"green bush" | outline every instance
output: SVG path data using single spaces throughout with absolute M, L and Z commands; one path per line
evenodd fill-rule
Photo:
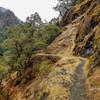
M 42 73 L 47 69 L 48 69 L 49 65 L 48 66 L 48 61 L 42 61 L 40 64 L 36 65 L 33 66 L 33 69 L 35 73 L 34 72 L 35 77 L 41 76 L 39 75 Z
M 27 65 L 31 62 L 31 58 L 32 54 L 34 54 L 39 50 L 46 48 L 55 38 L 59 33 L 59 28 L 57 26 L 53 25 L 43 25 L 38 28 L 34 28 L 34 27 L 27 23 L 26 24 L 20 25 L 18 25 L 9 29 L 7 32 L 7 38 L 3 43 L 4 48 L 8 49 L 7 50 L 4 54 L 4 56 L 5 62 L 13 68 L 11 69 L 17 70 L 21 69 L 25 67 L 25 65 Z
M 2 79 L 8 71 L 8 69 L 6 65 L 7 64 L 4 64 L 2 57 L 0 60 L 0 79 Z
M 0 28 L 0 56 L 3 56 L 3 53 L 7 50 L 4 48 L 2 48 L 2 44 L 5 39 L 7 39 L 7 38 L 6 34 L 4 30 Z

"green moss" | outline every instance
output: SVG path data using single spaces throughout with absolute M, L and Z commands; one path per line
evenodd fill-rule
M 40 65 L 39 69 L 40 73 L 48 66 L 48 63 L 45 61 L 43 61 Z
M 89 59 L 89 63 L 88 67 L 90 68 L 90 67 L 94 61 L 96 57 L 97 53 L 98 52 L 96 52 L 92 54 Z

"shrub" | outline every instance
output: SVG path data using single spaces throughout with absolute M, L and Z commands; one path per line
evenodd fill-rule
M 7 50 L 4 54 L 5 62 L 6 60 L 7 64 L 11 66 L 13 70 L 18 70 L 22 69 L 27 66 L 31 63 L 31 55 L 36 53 L 39 50 L 46 48 L 55 38 L 59 33 L 59 28 L 57 26 L 53 25 L 47 25 L 41 26 L 37 29 L 30 25 L 31 24 L 26 23 L 25 25 L 18 25 L 9 29 L 7 32 L 7 38 L 4 42 L 3 45 Z
M 4 64 L 3 63 L 2 59 L 0 59 L 0 79 L 2 79 L 8 71 L 8 69 L 6 65 Z
M 35 73 L 35 77 L 41 76 L 39 75 L 42 73 L 47 69 L 48 69 L 49 65 L 48 66 L 48 61 L 42 61 L 40 64 L 36 65 L 33 66 L 33 69 Z

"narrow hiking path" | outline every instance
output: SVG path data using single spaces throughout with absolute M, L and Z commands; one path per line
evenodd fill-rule
M 75 40 L 74 42 L 76 35 L 77 30 L 76 28 L 78 24 L 74 25 L 71 25 L 71 24 L 65 28 L 68 29 L 64 32 L 62 32 L 66 34 L 67 32 L 67 39 L 65 39 L 62 43 L 62 41 L 60 42 L 64 45 L 68 47 L 63 49 L 65 50 L 64 51 L 62 50 L 64 52 L 60 52 L 57 54 L 62 54 L 62 59 L 63 59 L 67 57 L 69 58 L 67 59 L 73 58 L 73 61 L 68 64 L 70 64 L 77 60 L 78 65 L 77 63 L 76 65 L 74 64 L 74 66 L 75 68 L 70 75 L 71 75 L 70 80 L 72 80 L 71 84 L 73 85 L 69 86 L 70 87 L 69 92 L 70 90 L 69 95 L 69 100 L 88 100 L 86 91 L 85 86 L 85 74 L 84 76 L 85 72 L 84 74 L 83 69 L 84 68 L 86 67 L 88 63 L 88 59 L 87 59 L 80 57 L 73 56 L 73 49 L 75 45 Z M 59 44 L 56 46 L 57 48 L 58 49 L 60 45 Z M 61 38 L 59 39 L 57 40 L 64 40 Z M 66 45 L 67 43 L 65 42 L 68 42 L 68 45 Z M 56 39 L 55 42 L 56 43 L 57 43 Z M 71 68 L 74 68 L 72 67 L 73 65 L 72 65 Z M 64 37 L 64 36 L 65 35 L 61 36 Z M 67 66 L 65 63 L 66 67 L 67 67 Z M 66 61 L 67 63 L 67 60 Z
M 75 45 L 75 43 L 74 42 L 77 30 L 77 25 L 74 25 L 74 27 L 71 23 L 70 25 L 66 26 L 66 30 L 59 36 L 54 41 L 48 48 L 51 50 L 51 54 L 41 54 L 39 55 L 52 56 L 56 56 L 60 57 L 60 60 L 53 66 L 51 71 L 49 75 L 45 78 L 42 81 L 39 85 L 37 90 L 35 91 L 35 95 L 34 100 L 36 97 L 36 100 L 87 100 L 87 97 L 85 87 L 85 79 L 83 71 L 83 69 L 87 64 L 87 60 L 81 57 L 77 57 L 73 56 L 73 49 Z
M 88 100 L 85 88 L 85 79 L 84 74 L 82 69 L 84 66 L 86 62 L 85 60 L 81 59 L 80 58 L 80 62 L 81 62 L 76 69 L 74 75 L 72 76 L 74 80 L 73 83 L 73 84 L 70 89 L 70 100 Z

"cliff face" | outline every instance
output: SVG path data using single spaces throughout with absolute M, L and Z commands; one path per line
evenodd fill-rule
M 74 20 L 80 17 L 79 23 L 80 23 L 78 27 L 78 29 L 75 41 L 76 45 L 74 49 L 74 51 L 73 49 L 75 55 L 79 55 L 83 56 L 88 57 L 92 54 L 93 51 L 94 39 L 99 33 L 98 29 L 99 31 L 100 15 L 100 5 L 98 0 L 92 1 L 94 0 L 84 0 L 84 2 L 79 5 L 77 5 L 73 7 L 68 11 L 70 12 L 66 12 L 64 16 L 62 22 L 61 20 L 60 26 L 62 27 L 70 23 L 74 23 L 73 24 L 75 23 Z
M 0 7 L 0 28 L 7 29 L 12 26 L 13 26 L 17 24 L 21 24 L 23 22 L 15 16 L 13 12 L 8 9 L 7 9 Z
M 7 79 L 3 80 L 1 88 L 2 88 L 1 94 L 2 94 L 1 98 L 5 100 L 100 100 L 100 59 L 99 61 L 100 55 L 100 48 L 99 44 L 100 36 L 99 37 L 100 31 L 100 4 L 99 0 L 85 0 L 80 4 L 76 5 L 73 7 L 67 12 L 65 14 L 60 23 L 61 31 L 59 36 L 49 45 L 47 49 L 49 51 L 42 51 L 32 57 L 33 64 L 27 68 L 23 75 L 20 74 L 20 75 L 16 72 L 12 73 L 10 79 Z M 36 72 L 38 68 L 41 72 L 35 76 L 34 77 L 35 70 Z M 83 58 L 82 56 L 87 57 L 87 59 Z M 81 57 L 77 57 L 77 56 L 81 56 Z
M 76 46 L 74 50 L 75 51 L 75 55 L 76 54 L 87 56 L 90 56 L 92 53 L 94 49 L 93 50 L 94 42 L 95 38 L 99 35 L 99 31 L 98 31 L 100 27 L 100 4 L 97 3 L 99 2 L 93 1 L 95 2 L 91 2 L 91 4 L 89 8 L 83 16 L 82 20 L 79 27 L 76 37 L 76 41 L 74 42 L 76 42 Z
M 87 70 L 89 70 L 88 75 L 88 77 L 86 81 L 89 97 L 88 99 L 91 100 L 99 100 L 100 94 L 100 89 L 99 91 L 100 85 L 100 80 L 99 82 L 100 74 L 100 52 L 100 33 L 100 1 L 98 0 L 83 0 L 85 1 L 80 4 L 81 5 L 77 5 L 73 7 L 68 11 L 70 12 L 66 12 L 61 23 L 60 22 L 61 27 L 68 25 L 70 23 L 74 24 L 79 22 L 78 28 L 75 40 L 75 46 L 73 50 L 73 54 L 75 55 L 87 57 L 89 59 L 89 63 L 87 67 Z M 77 20 L 78 19 L 80 20 Z

